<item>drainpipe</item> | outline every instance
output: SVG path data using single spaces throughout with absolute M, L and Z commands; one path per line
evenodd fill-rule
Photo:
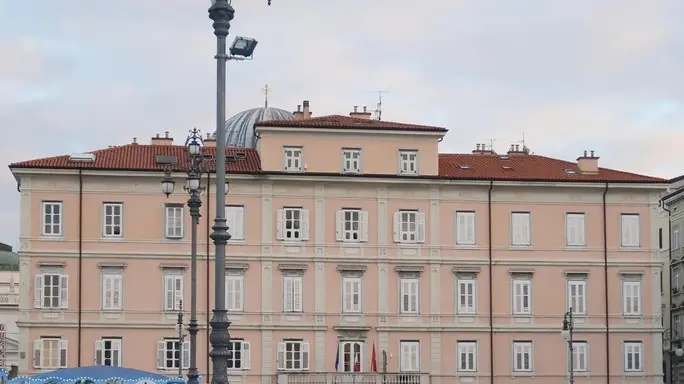
M 207 368 L 206 373 L 206 383 L 211 384 L 211 359 L 209 359 L 210 347 L 209 335 L 210 325 L 210 279 L 210 219 L 209 221 L 211 200 L 209 197 L 210 195 L 211 182 L 210 177 L 211 173 L 207 171 L 206 195 L 205 210 L 206 208 L 205 217 L 207 218 L 206 223 L 206 249 L 205 253 L 206 259 L 206 275 L 205 279 L 206 283 L 206 328 L 207 332 L 206 345 Z
M 77 362 L 78 367 L 81 367 L 82 363 L 82 295 L 83 291 L 82 287 L 83 267 L 83 181 L 82 168 L 79 168 L 78 172 L 79 184 L 79 210 L 78 229 L 79 233 L 78 244 L 78 317 L 77 340 L 78 345 Z
M 667 266 L 670 270 L 668 274 L 669 278 L 669 287 L 667 287 L 669 298 L 669 307 L 665 309 L 669 312 L 669 327 L 671 328 L 673 324 L 672 307 L 673 299 L 672 282 L 672 274 L 671 267 L 673 250 L 672 249 L 672 234 L 671 211 L 666 205 L 662 198 L 660 201 L 660 207 L 668 213 L 668 261 Z M 672 374 L 673 370 L 672 365 L 672 355 L 668 355 L 667 363 L 668 361 L 667 378 L 668 378 L 667 382 L 672 382 Z M 665 375 L 665 371 L 663 374 Z
M 608 271 L 608 254 L 607 231 L 607 211 L 606 196 L 608 192 L 609 184 L 605 182 L 605 187 L 602 198 L 603 222 L 603 236 L 604 270 L 604 286 L 605 294 L 604 298 L 605 306 L 605 315 L 606 331 L 605 335 L 606 351 L 606 368 L 607 372 L 606 379 L 606 383 L 610 384 L 611 373 L 610 368 L 610 339 L 609 308 L 609 294 Z
M 490 180 L 490 183 L 488 193 L 488 265 L 489 287 L 489 333 L 490 355 L 490 384 L 494 384 L 494 356 L 493 352 L 494 347 L 493 320 L 493 271 L 492 258 L 493 254 L 492 247 L 492 198 L 493 180 Z

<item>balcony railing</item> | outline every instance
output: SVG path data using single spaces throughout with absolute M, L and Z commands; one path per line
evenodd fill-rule
M 0 305 L 11 306 L 15 305 L 18 306 L 19 304 L 19 294 L 17 293 L 0 293 Z
M 387 373 L 383 374 L 379 373 L 279 373 L 277 376 L 277 384 L 429 384 L 429 374 L 421 373 Z

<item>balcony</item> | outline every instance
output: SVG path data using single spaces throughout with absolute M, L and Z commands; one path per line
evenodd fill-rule
M 421 373 L 388 373 L 384 374 L 376 373 L 296 373 L 278 373 L 276 384 L 429 384 L 430 381 L 429 374 Z
M 18 306 L 19 304 L 19 294 L 17 293 L 0 293 L 0 306 Z

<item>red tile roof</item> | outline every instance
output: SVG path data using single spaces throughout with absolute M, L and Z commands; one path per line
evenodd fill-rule
M 501 156 L 494 154 L 439 154 L 439 177 L 452 179 L 530 181 L 559 181 L 661 183 L 668 183 L 665 179 L 602 168 L 595 174 L 581 174 L 576 163 L 535 155 L 521 155 Z M 83 162 L 69 162 L 69 156 L 61 156 L 25 161 L 11 164 L 9 168 L 73 169 L 124 170 L 154 171 L 163 169 L 163 165 L 157 164 L 156 156 L 175 156 L 179 163 L 174 166 L 174 170 L 183 170 L 187 163 L 187 153 L 185 147 L 181 146 L 130 144 L 94 151 L 95 161 L 91 163 Z M 227 155 L 243 154 L 245 158 L 227 163 L 226 170 L 232 173 L 245 173 L 252 174 L 261 173 L 260 158 L 256 150 L 228 148 Z M 215 148 L 206 148 L 205 155 L 209 157 L 215 155 Z M 207 165 L 213 170 L 214 166 L 213 161 Z
M 368 130 L 384 131 L 397 130 L 423 132 L 441 132 L 446 133 L 448 129 L 441 127 L 429 126 L 394 122 L 337 115 L 331 115 L 305 119 L 271 120 L 258 123 L 255 126 L 274 127 L 316 128 L 337 129 L 345 129 Z

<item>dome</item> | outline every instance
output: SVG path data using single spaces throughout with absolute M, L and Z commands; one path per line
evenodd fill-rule
M 19 255 L 13 252 L 0 249 L 0 271 L 19 271 Z
M 243 148 L 255 148 L 257 139 L 254 133 L 254 125 L 259 122 L 273 120 L 289 120 L 293 118 L 293 113 L 282 109 L 265 107 L 246 110 L 238 113 L 228 119 L 225 124 L 226 136 L 226 145 Z M 214 139 L 216 136 L 216 131 L 213 135 Z

